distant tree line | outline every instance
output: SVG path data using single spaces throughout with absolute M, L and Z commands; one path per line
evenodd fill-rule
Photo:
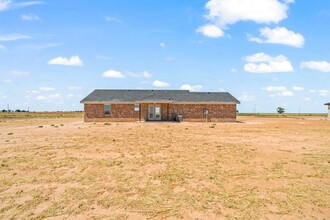
M 29 112 L 25 110 L 15 109 L 17 110 L 7 110 L 3 109 L 2 112 Z

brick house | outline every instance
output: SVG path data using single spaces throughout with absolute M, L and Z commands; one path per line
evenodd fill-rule
M 187 90 L 99 90 L 95 90 L 81 101 L 84 105 L 84 122 L 95 122 L 150 121 L 173 121 L 181 118 L 185 121 L 208 122 L 236 122 L 236 105 L 241 103 L 228 92 L 191 92 Z

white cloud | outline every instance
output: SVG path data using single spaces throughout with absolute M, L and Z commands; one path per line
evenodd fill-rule
M 66 88 L 69 90 L 77 90 L 75 91 L 80 90 L 83 88 L 79 86 L 70 86 Z
M 240 101 L 251 102 L 251 101 L 255 101 L 255 96 L 246 94 L 244 94 L 238 98 Z
M 12 80 L 8 79 L 4 80 L 1 82 L 8 84 L 12 82 Z
M 323 72 L 330 72 L 330 63 L 326 61 L 304 61 L 306 62 L 301 62 L 301 68 L 308 68 L 313 70 L 317 70 Z
M 197 91 L 201 90 L 202 89 L 202 85 L 193 85 L 195 86 L 187 84 L 183 84 L 180 88 L 182 90 Z
M 329 90 L 323 89 L 322 90 L 318 90 L 319 97 L 320 96 L 327 97 L 329 94 Z
M 39 87 L 39 90 L 42 91 L 48 91 L 46 92 L 51 91 L 55 91 L 55 88 L 49 87 Z
M 30 39 L 33 37 L 26 35 L 20 34 L 16 34 L 16 33 L 14 34 L 0 35 L 0 41 L 14 41 L 24 39 Z
M 294 72 L 294 70 L 291 64 L 291 63 L 285 56 L 281 55 L 274 57 L 272 57 L 266 54 L 262 53 L 256 53 L 258 54 L 251 55 L 246 57 L 245 59 L 248 63 L 244 65 L 244 70 L 248 72 L 255 73 L 266 73 L 285 72 Z
M 294 96 L 294 93 L 293 92 L 288 90 L 285 86 L 268 86 L 264 88 L 263 89 L 269 92 L 278 92 L 277 95 L 280 96 L 286 96 L 286 97 L 290 96 Z M 271 97 L 275 97 L 276 95 L 277 94 L 272 94 Z
M 155 87 L 167 87 L 171 85 L 169 83 L 157 80 L 156 80 L 151 84 Z
M 111 22 L 117 22 L 115 23 L 121 22 L 121 19 L 114 17 L 108 16 L 104 19 L 106 19 L 106 21 Z
M 284 96 L 288 97 L 289 96 L 293 96 L 294 94 L 290 91 L 284 91 L 280 93 L 279 92 L 279 96 Z
M 303 100 L 308 101 L 310 101 L 312 99 L 308 97 L 303 97 Z
M 23 7 L 35 5 L 44 4 L 44 2 L 40 1 L 28 1 L 26 2 L 16 3 L 15 6 L 19 7 Z
M 14 77 L 20 77 L 29 76 L 29 72 L 25 71 L 21 71 L 13 70 L 14 71 L 10 71 L 9 74 Z
M 164 49 L 165 47 L 166 49 L 166 47 L 165 43 L 161 42 L 160 45 L 160 47 Z
M 105 72 L 102 74 L 103 77 L 108 78 L 125 78 L 125 74 L 124 76 L 121 72 L 113 70 L 109 70 Z
M 152 74 L 148 73 L 150 72 L 144 71 L 142 74 L 144 78 L 151 78 L 152 76 Z
M 128 74 L 133 77 L 142 78 L 151 78 L 152 76 L 152 74 L 146 71 L 141 72 L 143 73 L 137 73 L 129 72 Z
M 48 64 L 53 65 L 57 65 L 74 66 L 82 66 L 83 64 L 83 63 L 79 56 L 73 56 L 69 58 L 63 57 L 57 57 L 48 61 Z
M 196 29 L 196 30 L 197 33 L 201 33 L 205 36 L 213 38 L 216 38 L 224 36 L 224 32 L 218 27 L 216 25 L 210 24 L 206 24 L 208 25 L 201 26 Z
M 13 3 L 13 1 L 11 0 L 0 0 L 0 11 L 4 11 L 14 7 L 23 7 L 35 5 L 40 4 L 44 4 L 44 2 L 40 1 L 32 1 L 17 3 Z
M 287 88 L 283 86 L 268 86 L 264 88 L 263 89 L 269 92 L 275 92 L 273 91 L 280 92 L 287 91 Z
M 305 89 L 302 87 L 297 86 L 293 86 L 292 89 L 295 91 L 301 91 Z
M 6 47 L 5 46 L 0 44 L 0 52 L 2 50 L 6 50 Z
M 274 62 L 286 61 L 287 59 L 284 55 L 280 55 L 275 57 L 271 57 L 271 56 L 264 53 L 258 53 L 248 56 L 246 56 L 245 61 L 248 62 L 265 62 L 276 61 Z
M 309 90 L 310 93 L 316 93 L 320 96 L 326 97 L 327 96 L 330 94 L 330 91 L 326 89 L 322 89 L 318 90 Z
M 61 94 L 51 94 L 49 95 L 38 95 L 36 98 L 36 100 L 50 102 L 61 102 L 63 101 L 62 96 Z
M 34 14 L 23 14 L 22 16 L 21 14 L 21 19 L 27 21 L 36 21 L 40 20 L 40 17 Z
M 232 68 L 229 70 L 233 73 L 236 73 L 237 71 L 237 69 L 236 68 Z
M 218 37 L 223 36 L 223 30 L 227 28 L 228 25 L 233 24 L 239 21 L 252 21 L 258 23 L 278 23 L 283 20 L 287 18 L 288 4 L 294 2 L 291 0 L 282 1 L 278 0 L 210 0 L 206 3 L 205 7 L 208 11 L 206 18 L 217 28 Z M 211 37 L 215 37 L 213 34 Z
M 8 9 L 9 9 L 10 5 L 12 2 L 11 0 L 0 0 L 0 11 L 4 11 Z
M 254 37 L 249 37 L 249 40 L 254 42 L 261 43 L 282 44 L 295 47 L 302 48 L 304 45 L 305 40 L 303 36 L 301 34 L 290 31 L 283 27 L 277 27 L 273 29 L 271 29 L 267 27 L 266 27 L 260 30 L 260 38 Z

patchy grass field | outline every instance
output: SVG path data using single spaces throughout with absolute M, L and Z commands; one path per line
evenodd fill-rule
M 276 118 L 238 117 L 239 123 L 84 123 L 81 118 L 44 118 L 0 119 L 0 219 L 32 219 L 55 218 L 84 219 L 144 219 L 148 218 L 161 219 L 216 219 L 220 218 L 237 219 L 330 219 L 330 122 L 322 120 L 307 120 L 287 118 Z

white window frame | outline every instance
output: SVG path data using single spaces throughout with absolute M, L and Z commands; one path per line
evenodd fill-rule
M 134 104 L 134 110 L 135 112 L 139 112 L 140 110 L 140 104 Z

